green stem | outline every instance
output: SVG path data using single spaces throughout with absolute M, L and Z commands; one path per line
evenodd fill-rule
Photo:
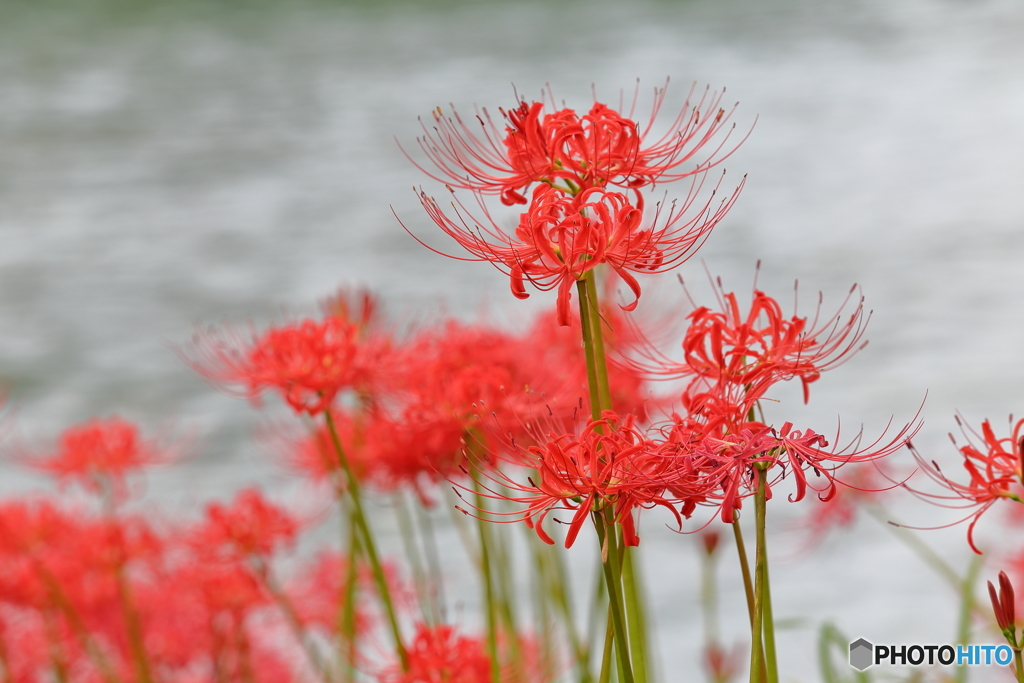
M 356 622 L 358 571 L 358 563 L 361 552 L 358 530 L 353 516 L 349 515 L 349 550 L 346 569 L 345 583 L 341 588 L 339 616 L 340 620 L 339 628 L 341 665 L 344 674 L 342 680 L 351 682 L 356 680 L 357 660 L 357 626 Z
M 429 512 L 421 506 L 416 506 L 416 518 L 418 522 L 421 536 L 424 540 L 425 553 L 429 574 L 432 603 L 437 623 L 446 623 L 446 603 L 443 579 L 438 552 L 436 537 Z
M 958 620 L 957 637 L 957 645 L 967 645 L 970 637 L 971 614 L 974 608 L 974 587 L 983 565 L 983 558 L 975 555 L 970 562 L 965 576 L 959 586 L 961 597 L 961 607 Z M 959 666 L 954 677 L 955 683 L 966 683 L 969 675 L 969 666 Z
M 500 683 L 500 664 L 498 656 L 497 635 L 497 608 L 494 584 L 491 569 L 491 555 L 488 522 L 477 516 L 480 553 L 480 562 L 479 566 L 484 585 L 484 595 L 486 606 L 487 636 L 487 645 L 492 683 Z M 473 487 L 477 497 L 477 507 L 481 505 L 480 486 L 474 471 L 470 477 L 473 482 Z
M 597 420 L 601 418 L 601 398 L 599 389 L 598 370 L 598 364 L 595 358 L 595 343 L 593 337 L 593 327 L 591 323 L 591 309 L 589 303 L 588 284 L 586 280 L 577 280 L 577 287 L 579 299 L 579 306 L 588 380 L 589 398 L 592 419 Z
M 621 557 L 616 537 L 614 520 L 610 519 L 613 513 L 610 507 L 606 507 L 603 515 L 597 511 L 593 515 L 602 549 L 602 556 L 605 580 L 609 596 L 609 606 L 613 624 L 619 663 L 622 673 L 622 683 L 635 683 L 631 661 L 628 639 L 625 623 L 621 579 Z
M 645 612 L 640 582 L 634 568 L 633 550 L 623 544 L 621 550 L 623 564 L 622 569 L 622 579 L 624 594 L 625 608 L 630 645 L 631 659 L 637 681 L 646 681 L 648 676 L 647 669 L 647 660 L 648 656 Z
M 324 412 L 329 432 L 340 463 L 345 474 L 348 492 L 352 503 L 352 513 L 362 538 L 363 546 L 382 600 L 395 643 L 395 648 L 403 671 L 408 671 L 409 665 L 408 654 L 403 642 L 392 598 L 371 531 L 365 517 L 358 481 L 353 475 L 329 409 Z
M 590 327 L 594 350 L 596 376 L 598 384 L 598 393 L 602 410 L 611 410 L 612 406 L 605 350 L 603 339 L 602 316 L 601 317 L 595 269 L 587 270 L 585 278 Z
M 421 556 L 416 541 L 411 518 L 405 504 L 405 495 L 401 492 L 397 492 L 393 497 L 395 512 L 403 547 L 413 575 L 413 582 L 417 599 L 424 620 L 429 626 L 434 624 L 433 616 L 428 593 L 427 581 Z
M 754 621 L 754 590 L 753 583 L 739 519 L 739 515 L 738 511 L 734 511 L 734 519 L 731 524 L 734 535 L 745 593 L 748 610 L 748 614 L 751 627 L 753 627 Z
M 606 631 L 599 677 L 599 683 L 609 683 L 611 676 L 612 665 L 611 667 L 614 636 L 614 629 L 611 612 L 608 612 Z
M 754 610 L 752 624 L 750 678 L 750 683 L 767 683 L 766 663 L 760 656 L 763 647 L 764 623 L 764 585 L 766 558 L 765 527 L 764 522 L 766 511 L 766 471 L 760 467 L 755 466 L 757 481 L 757 488 L 755 494 L 755 516 L 756 538 L 754 582 Z
M 1015 673 L 1018 683 L 1024 683 L 1024 665 L 1022 665 L 1022 660 L 1021 649 L 1018 647 L 1014 647 L 1014 653 Z

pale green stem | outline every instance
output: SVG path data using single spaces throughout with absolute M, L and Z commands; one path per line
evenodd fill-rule
M 611 667 L 614 638 L 614 629 L 611 612 L 609 610 L 607 618 L 607 622 L 599 679 L 599 683 L 609 683 L 611 677 L 612 665 Z
M 961 597 L 961 607 L 959 615 L 957 633 L 957 645 L 968 645 L 970 638 L 971 612 L 974 608 L 974 587 L 983 565 L 983 559 L 975 554 L 968 566 L 966 574 L 959 586 Z M 959 666 L 954 677 L 955 683 L 966 683 L 969 676 L 969 666 Z
M 396 651 L 403 671 L 408 671 L 409 665 L 408 653 L 403 642 L 397 616 L 385 574 L 376 549 L 375 543 L 364 513 L 358 481 L 353 475 L 329 409 L 324 412 L 326 421 L 338 458 L 346 477 L 347 488 L 352 504 L 352 513 L 361 536 L 363 544 L 391 629 Z
M 418 522 L 421 536 L 424 540 L 425 552 L 430 577 L 431 593 L 437 623 L 446 623 L 446 602 L 443 578 L 438 552 L 436 537 L 433 530 L 433 525 L 428 511 L 421 506 L 416 506 L 416 518 Z
M 339 616 L 340 622 L 338 631 L 340 640 L 339 645 L 341 660 L 340 664 L 344 673 L 343 680 L 351 682 L 356 680 L 357 660 L 357 603 L 358 563 L 361 550 L 358 531 L 353 515 L 349 515 L 349 550 L 346 569 L 345 583 L 341 588 Z
M 398 492 L 393 497 L 393 502 L 401 539 L 406 556 L 412 571 L 416 595 L 424 621 L 429 625 L 435 623 L 433 618 L 434 614 L 430 604 L 429 591 L 421 557 L 418 549 L 410 516 L 405 504 L 405 498 L 402 492 Z
M 621 549 L 623 565 L 622 569 L 625 609 L 629 634 L 631 660 L 633 665 L 636 681 L 647 681 L 648 676 L 647 667 L 648 652 L 647 648 L 646 619 L 643 598 L 640 588 L 641 582 L 635 571 L 633 556 L 633 549 L 622 544 Z
M 765 662 L 760 655 L 763 650 L 764 618 L 764 585 L 766 558 L 764 526 L 766 495 L 766 472 L 759 467 L 755 467 L 757 479 L 757 488 L 755 494 L 755 516 L 756 540 L 754 582 L 754 613 L 752 627 L 751 648 L 750 683 L 766 683 L 767 679 Z
M 491 569 L 492 568 L 488 522 L 479 517 L 477 519 L 479 536 L 480 558 L 480 570 L 484 585 L 484 597 L 486 608 L 487 636 L 487 645 L 492 683 L 500 683 L 500 665 L 497 642 L 498 641 L 497 608 L 494 585 Z M 474 471 L 470 476 L 477 499 L 477 507 L 481 505 L 480 486 Z
M 556 549 L 541 542 L 534 533 L 529 532 L 530 543 L 542 565 L 547 584 L 545 593 L 555 602 L 564 624 L 576 662 L 581 683 L 591 683 L 590 652 L 589 646 L 583 642 L 576 626 L 572 611 L 571 586 L 567 578 L 561 554 Z

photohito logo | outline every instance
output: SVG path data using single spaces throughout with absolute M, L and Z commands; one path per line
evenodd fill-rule
M 963 665 L 974 666 L 1009 665 L 1013 657 L 1013 650 L 1007 644 L 999 645 L 874 645 L 862 637 L 849 644 L 849 663 L 855 669 L 863 671 L 873 665 L 906 665 L 915 666 L 926 665 L 959 666 Z

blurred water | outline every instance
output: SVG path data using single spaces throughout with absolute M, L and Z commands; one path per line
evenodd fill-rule
M 485 266 L 453 262 L 426 252 L 403 232 L 389 206 L 422 236 L 434 234 L 409 188 L 425 181 L 398 151 L 394 138 L 412 145 L 419 117 L 450 101 L 460 108 L 509 106 L 515 90 L 534 96 L 546 82 L 571 105 L 587 106 L 593 82 L 599 97 L 614 100 L 639 77 L 644 91 L 672 77 L 670 102 L 679 106 L 691 80 L 729 89 L 741 131 L 758 121 L 748 142 L 728 161 L 728 184 L 750 173 L 743 197 L 700 254 L 736 290 L 748 290 L 758 258 L 761 286 L 783 298 L 797 277 L 809 303 L 819 288 L 836 304 L 852 282 L 860 282 L 874 312 L 868 350 L 823 381 L 802 416 L 821 430 L 864 422 L 877 433 L 891 414 L 909 420 L 928 391 L 922 449 L 952 456 L 944 437 L 958 408 L 971 422 L 1019 411 L 1024 368 L 1016 359 L 1024 327 L 1020 303 L 1024 288 L 1024 7 L 1015 2 L 857 1 L 820 5 L 809 0 L 746 1 L 387 4 L 376 8 L 311 1 L 269 5 L 83 2 L 48 8 L 12 2 L 0 29 L 0 375 L 9 390 L 8 439 L 39 438 L 92 415 L 124 414 L 154 431 L 178 429 L 196 437 L 195 457 L 183 468 L 157 477 L 157 493 L 182 509 L 256 481 L 286 497 L 298 487 L 253 446 L 252 432 L 260 418 L 249 406 L 217 393 L 183 366 L 168 345 L 186 342 L 196 324 L 279 320 L 283 311 L 304 313 L 341 284 L 365 284 L 382 294 L 396 314 L 445 309 L 463 317 L 515 320 L 551 300 L 540 294 L 525 305 L 510 298 L 505 278 Z M 813 553 L 798 553 L 800 534 L 778 534 L 777 615 L 807 620 L 783 638 L 784 662 L 796 680 L 815 681 L 813 630 L 827 616 L 852 635 L 884 642 L 944 642 L 952 639 L 956 607 L 938 581 L 881 530 L 867 525 Z M 654 522 L 646 542 L 667 681 L 691 675 L 699 639 L 690 541 L 660 532 Z M 0 490 L 21 491 L 37 482 L 14 465 L 3 465 Z M 964 563 L 963 529 L 928 536 Z M 741 604 L 736 594 L 726 600 L 728 630 L 742 632 Z M 927 527 L 931 512 L 908 504 L 905 513 Z M 689 281 L 703 278 L 696 261 L 681 269 Z

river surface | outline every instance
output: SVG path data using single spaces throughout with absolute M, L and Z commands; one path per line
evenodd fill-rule
M 343 285 L 365 285 L 381 294 L 395 318 L 441 313 L 513 324 L 552 301 L 542 293 L 523 304 L 509 296 L 507 279 L 485 265 L 460 263 L 429 253 L 403 232 L 391 208 L 416 232 L 443 246 L 410 188 L 428 181 L 403 156 L 394 139 L 414 146 L 418 119 L 437 107 L 510 106 L 518 92 L 535 97 L 546 84 L 572 107 L 589 106 L 592 83 L 600 100 L 615 101 L 640 78 L 642 94 L 671 78 L 667 108 L 679 107 L 691 81 L 727 89 L 726 102 L 740 101 L 734 120 L 749 139 L 727 162 L 727 185 L 748 174 L 743 196 L 700 253 L 709 270 L 737 291 L 748 291 L 760 258 L 759 286 L 785 300 L 796 278 L 807 304 L 824 291 L 826 308 L 859 282 L 873 311 L 867 350 L 820 381 L 807 408 L 787 394 L 799 419 L 827 433 L 841 414 L 844 428 L 879 433 L 890 417 L 906 422 L 924 402 L 920 449 L 956 468 L 956 453 L 945 439 L 958 409 L 970 423 L 1024 411 L 1024 190 L 1024 6 L 1017 2 L 742 0 L 718 1 L 382 4 L 373 9 L 346 2 L 132 3 L 84 1 L 60 4 L 5 3 L 0 46 L 0 377 L 7 390 L 5 444 L 44 443 L 66 425 L 97 415 L 119 414 L 139 421 L 149 433 L 182 433 L 194 442 L 184 465 L 154 474 L 149 487 L 162 509 L 187 513 L 204 501 L 258 483 L 284 502 L 302 497 L 302 487 L 270 460 L 253 435 L 263 421 L 284 412 L 271 402 L 262 413 L 209 387 L 173 353 L 198 326 L 225 322 L 263 324 L 316 311 L 316 302 Z M 851 637 L 898 643 L 953 641 L 957 608 L 950 591 L 884 528 L 868 520 L 809 549 L 797 513 L 786 511 L 773 537 L 776 615 L 791 625 L 780 637 L 785 680 L 818 681 L 815 653 L 818 626 L 830 619 Z M 693 680 L 700 637 L 693 542 L 662 530 L 656 515 L 648 515 L 644 559 L 657 622 L 663 681 Z M 992 549 L 988 579 L 1021 537 L 991 519 L 980 533 Z M 921 533 L 959 568 L 970 557 L 960 528 Z M 9 460 L 0 465 L 0 490 L 15 495 L 43 484 Z M 954 519 L 918 502 L 892 504 L 908 523 L 931 527 Z M 741 638 L 744 607 L 732 589 L 722 604 L 726 639 Z M 649 305 L 677 306 L 678 290 L 653 287 Z M 703 267 L 694 259 L 679 271 L 700 290 Z M 474 593 L 467 590 L 464 622 L 473 626 Z M 720 581 L 736 581 L 730 556 Z

